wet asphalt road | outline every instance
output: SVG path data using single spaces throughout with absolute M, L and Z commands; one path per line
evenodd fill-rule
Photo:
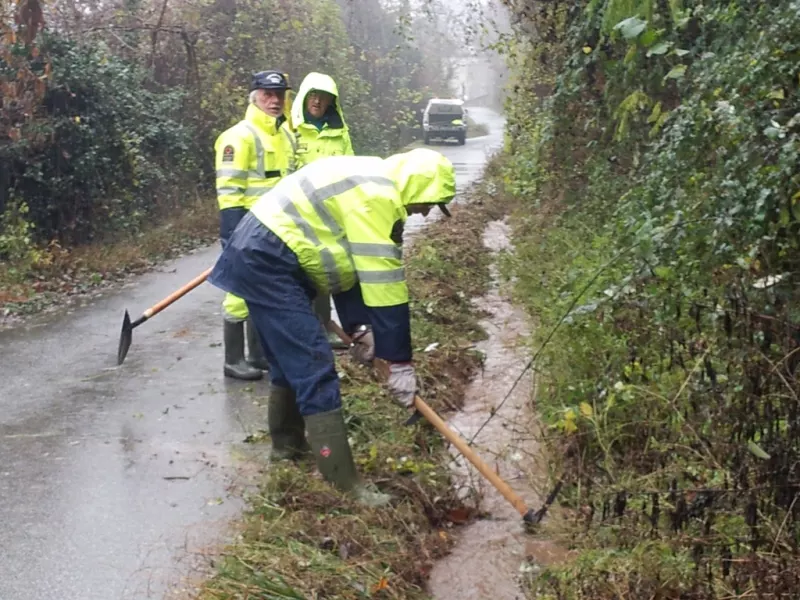
M 116 367 L 116 351 L 124 309 L 129 309 L 133 318 L 213 264 L 219 250 L 216 245 L 171 262 L 103 298 L 61 314 L 52 315 L 0 333 L 0 600 L 109 600 L 177 597 L 186 578 L 207 562 L 207 550 L 225 536 L 225 525 L 243 508 L 239 493 L 258 473 L 249 457 L 268 447 L 241 443 L 247 434 L 265 428 L 265 381 L 250 384 L 228 380 L 222 376 L 221 291 L 206 283 L 134 331 L 132 345 L 124 365 Z M 434 146 L 454 161 L 460 191 L 479 176 L 489 154 L 501 146 L 503 119 L 487 109 L 471 108 L 474 120 L 490 125 L 491 135 L 467 140 L 466 146 Z M 407 235 L 419 229 L 426 220 L 416 214 L 408 220 Z

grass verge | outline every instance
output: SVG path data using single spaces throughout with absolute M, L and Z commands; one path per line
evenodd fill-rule
M 431 426 L 403 428 L 406 413 L 393 405 L 371 372 L 342 357 L 339 366 L 352 447 L 361 473 L 378 487 L 396 497 L 391 507 L 376 510 L 364 509 L 317 478 L 311 465 L 274 465 L 257 492 L 249 498 L 250 507 L 240 524 L 240 535 L 216 566 L 216 574 L 203 585 L 201 600 L 334 598 L 350 600 L 372 598 L 427 598 L 423 586 L 434 561 L 446 553 L 451 542 L 448 528 L 473 518 L 476 506 L 463 504 L 452 490 L 443 440 Z M 453 207 L 453 218 L 432 223 L 407 252 L 407 270 L 412 299 L 412 321 L 415 357 L 423 385 L 422 395 L 438 412 L 459 406 L 469 377 L 481 365 L 481 357 L 470 348 L 472 343 L 484 337 L 471 298 L 488 290 L 490 257 L 480 239 L 486 222 L 504 216 L 504 203 L 487 197 L 487 181 L 469 191 L 469 203 Z M 496 166 L 488 171 L 489 180 L 497 176 Z
M 0 263 L 0 324 L 7 319 L 35 313 L 57 304 L 62 305 L 77 297 L 99 291 L 132 275 L 141 273 L 164 261 L 201 246 L 213 243 L 218 239 L 218 218 L 216 204 L 212 201 L 197 203 L 160 219 L 160 225 L 138 234 L 70 249 L 66 249 L 54 244 L 45 249 L 38 250 L 36 263 Z
M 537 412 L 541 418 L 551 474 L 563 476 L 566 484 L 557 500 L 557 518 L 545 522 L 542 532 L 553 543 L 570 550 L 563 559 L 525 576 L 525 598 L 541 600 L 581 600 L 615 598 L 693 598 L 692 588 L 697 572 L 692 552 L 684 547 L 686 542 L 703 531 L 668 532 L 678 501 L 664 494 L 653 504 L 651 491 L 662 466 L 648 463 L 648 453 L 628 453 L 626 445 L 645 431 L 654 446 L 660 442 L 659 420 L 670 408 L 668 401 L 631 397 L 628 387 L 637 378 L 637 363 L 630 358 L 631 347 L 644 316 L 627 314 L 624 321 L 603 304 L 596 312 L 593 300 L 624 278 L 624 262 L 612 264 L 613 244 L 596 226 L 604 219 L 588 201 L 576 206 L 563 199 L 568 187 L 560 180 L 560 186 L 542 186 L 535 200 L 517 200 L 511 220 L 514 253 L 505 257 L 500 269 L 507 278 L 514 278 L 514 300 L 526 309 L 536 323 L 531 341 L 534 351 L 541 350 L 537 360 Z M 609 403 L 596 392 L 614 366 L 624 373 L 611 389 Z

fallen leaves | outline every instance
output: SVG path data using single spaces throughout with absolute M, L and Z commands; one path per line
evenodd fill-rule
M 472 520 L 475 514 L 475 510 L 467 506 L 459 506 L 449 510 L 446 515 L 447 520 L 456 524 L 465 524 Z
M 382 577 L 377 584 L 373 586 L 372 593 L 375 594 L 382 590 L 389 589 L 389 583 L 387 577 Z

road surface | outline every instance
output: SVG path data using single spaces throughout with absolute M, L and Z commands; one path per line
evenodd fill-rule
M 215 245 L 171 262 L 87 306 L 33 321 L 0 333 L 0 569 L 0 600 L 107 600 L 176 597 L 186 577 L 206 561 L 207 551 L 224 539 L 226 525 L 243 507 L 238 493 L 257 473 L 250 454 L 268 450 L 266 445 L 242 444 L 247 434 L 266 428 L 265 381 L 250 384 L 228 380 L 222 374 L 220 290 L 205 284 L 133 332 L 133 343 L 124 364 L 116 368 L 116 351 L 124 309 L 136 315 L 213 264 L 219 250 Z M 490 135 L 467 140 L 466 146 L 435 146 L 454 162 L 460 191 L 480 175 L 488 155 L 501 146 L 503 119 L 487 109 L 470 108 L 473 118 L 490 126 Z M 408 221 L 407 235 L 419 229 L 426 220 L 417 214 Z

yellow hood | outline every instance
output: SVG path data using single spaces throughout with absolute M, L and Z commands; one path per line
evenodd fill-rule
M 342 127 L 346 127 L 345 123 L 337 86 L 333 78 L 328 75 L 316 72 L 312 72 L 307 75 L 302 82 L 297 94 L 292 103 L 292 123 L 295 128 L 305 122 L 304 109 L 306 97 L 310 91 L 315 90 L 327 92 L 333 95 L 335 108 L 342 122 Z
M 448 204 L 456 194 L 455 177 L 455 171 L 453 165 L 443 154 L 427 148 L 418 148 L 408 152 L 392 155 L 384 160 L 389 169 L 389 176 L 396 182 L 404 206 L 415 204 Z

